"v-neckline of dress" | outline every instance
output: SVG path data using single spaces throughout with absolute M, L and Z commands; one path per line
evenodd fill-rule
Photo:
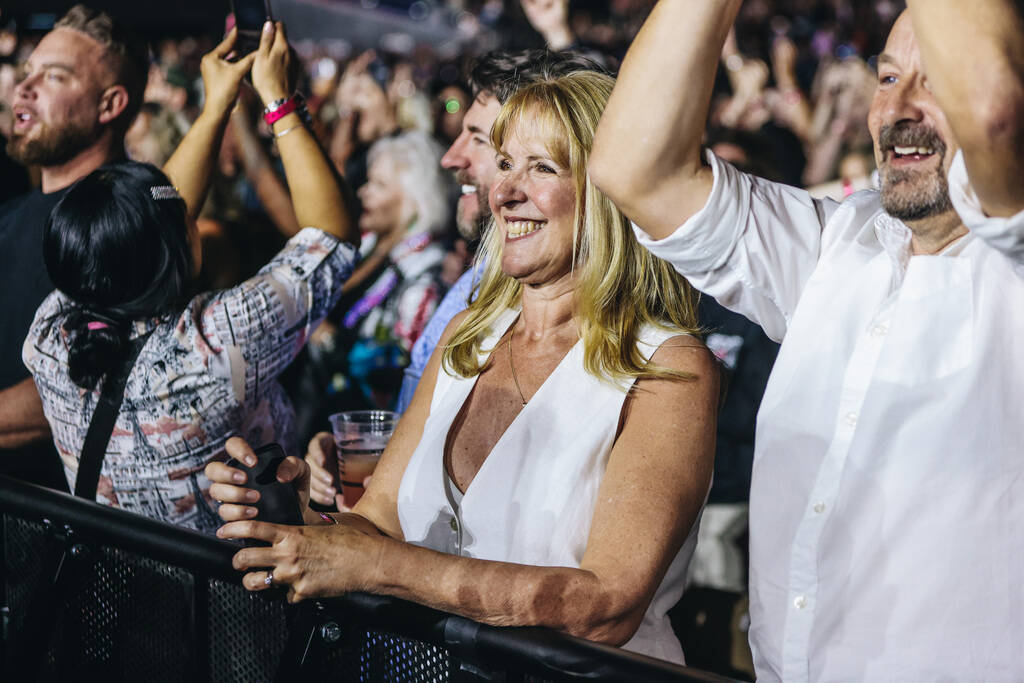
M 442 476 L 450 480 L 452 488 L 462 494 L 462 504 L 464 502 L 474 484 L 491 461 L 493 456 L 525 413 L 536 403 L 538 397 L 548 392 L 553 378 L 566 366 L 568 361 L 581 345 L 583 339 L 579 339 L 570 347 L 552 371 L 544 380 L 527 403 L 520 410 L 501 434 L 484 459 L 473 478 L 464 490 L 459 489 L 454 478 L 449 470 L 452 430 L 459 417 L 465 409 L 482 373 L 476 375 L 456 411 L 453 419 L 446 432 L 442 456 Z M 504 326 L 501 333 L 490 337 L 485 342 L 494 337 L 494 343 L 487 360 L 497 349 L 500 341 L 516 321 L 521 313 L 521 309 L 511 309 L 496 321 L 492 328 Z

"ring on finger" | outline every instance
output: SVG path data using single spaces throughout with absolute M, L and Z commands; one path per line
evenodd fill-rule
M 267 573 L 267 575 L 264 580 L 264 584 L 269 587 L 274 585 L 273 582 L 273 572 L 271 571 Z

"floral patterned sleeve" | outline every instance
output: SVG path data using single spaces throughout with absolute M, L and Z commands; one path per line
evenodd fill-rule
M 254 276 L 236 287 L 194 300 L 179 323 L 178 333 L 187 335 L 196 320 L 199 324 L 200 345 L 209 349 L 210 370 L 230 373 L 237 398 L 252 399 L 260 395 L 260 383 L 276 378 L 298 354 L 314 329 L 321 323 L 340 298 L 342 286 L 351 273 L 358 257 L 356 248 L 316 228 L 305 228 L 289 240 L 284 249 Z

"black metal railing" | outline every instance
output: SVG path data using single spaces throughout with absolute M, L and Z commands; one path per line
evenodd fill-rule
M 4 680 L 49 680 L 212 681 L 328 680 L 337 681 L 727 681 L 721 677 L 540 628 L 495 628 L 397 599 L 359 593 L 291 607 L 278 591 L 248 594 L 229 560 L 238 547 L 232 543 L 0 476 L 4 665 Z

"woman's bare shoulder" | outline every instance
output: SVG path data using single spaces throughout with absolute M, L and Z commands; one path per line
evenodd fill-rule
M 707 383 L 717 388 L 721 368 L 718 360 L 703 342 L 695 335 L 683 333 L 668 338 L 664 340 L 650 358 L 651 364 L 692 375 L 692 380 L 702 384 Z

